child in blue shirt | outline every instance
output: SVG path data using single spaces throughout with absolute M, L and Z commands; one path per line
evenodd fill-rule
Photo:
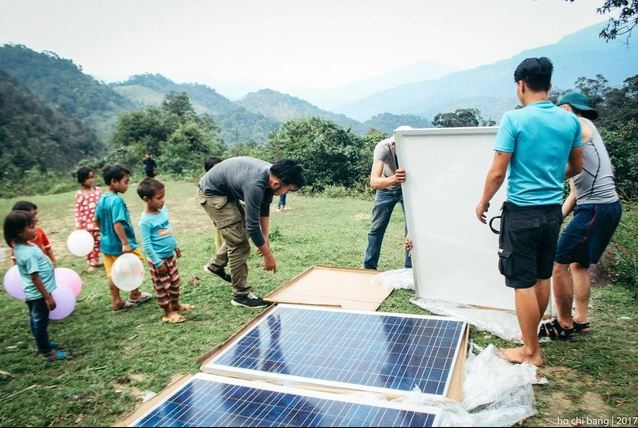
M 187 319 L 178 312 L 187 312 L 193 309 L 193 305 L 179 304 L 180 286 L 180 281 L 176 258 L 181 257 L 181 252 L 177 245 L 169 220 L 168 213 L 164 200 L 165 194 L 165 186 L 159 181 L 153 178 L 146 178 L 138 184 L 137 193 L 146 204 L 146 208 L 141 216 L 139 224 L 141 231 L 143 244 L 153 285 L 157 294 L 158 305 L 165 311 L 161 321 L 172 323 L 181 323 Z
M 29 242 L 36 238 L 35 219 L 31 212 L 21 211 L 12 211 L 4 220 L 4 237 L 8 245 L 13 248 L 15 258 L 24 286 L 24 291 L 26 295 L 26 302 L 29 310 L 31 330 L 36 342 L 39 353 L 43 355 L 44 359 L 49 362 L 66 358 L 68 353 L 56 350 L 58 344 L 49 340 L 48 332 L 49 312 L 55 309 L 56 303 L 52 295 L 53 291 L 57 288 L 55 280 L 53 263 L 36 244 Z
M 144 263 L 144 256 L 138 248 L 128 209 L 121 195 L 127 191 L 130 177 L 130 170 L 120 165 L 107 165 L 102 170 L 104 181 L 110 190 L 101 196 L 95 211 L 95 222 L 98 226 L 100 231 L 100 249 L 103 254 L 104 265 L 108 280 L 112 299 L 112 311 L 117 312 L 130 308 L 138 304 L 149 301 L 151 297 L 150 293 L 141 292 L 139 288 L 131 291 L 128 299 L 125 303 L 121 298 L 119 290 L 113 282 L 111 276 L 112 267 L 116 259 L 123 253 L 133 253 Z

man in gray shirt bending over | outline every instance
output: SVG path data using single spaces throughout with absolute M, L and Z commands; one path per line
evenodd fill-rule
M 251 286 L 247 283 L 248 270 L 247 261 L 250 251 L 249 237 L 258 249 L 258 254 L 264 258 L 264 270 L 276 271 L 276 260 L 269 247 L 269 207 L 274 195 L 278 195 L 297 190 L 305 184 L 302 169 L 295 160 L 280 160 L 274 164 L 248 157 L 237 157 L 223 161 L 210 170 L 200 179 L 198 200 L 222 235 L 224 242 L 215 255 L 204 268 L 205 272 L 231 282 L 234 290 L 231 302 L 233 305 L 254 308 L 266 307 L 266 303 L 260 298 L 251 293 Z M 230 275 L 224 270 L 228 264 Z M 240 206 L 240 201 L 244 202 L 245 207 Z

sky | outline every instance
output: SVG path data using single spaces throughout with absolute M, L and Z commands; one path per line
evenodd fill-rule
M 425 60 L 435 61 L 464 69 L 511 57 L 523 50 L 555 43 L 564 36 L 607 19 L 595 12 L 604 0 L 474 0 L 441 1 L 419 0 L 114 0 L 0 0 L 0 43 L 22 44 L 37 51 L 49 50 L 81 66 L 85 72 L 105 82 L 121 81 L 136 73 L 159 73 L 179 83 L 197 82 L 207 84 L 225 95 L 236 98 L 248 91 L 267 87 L 289 93 L 299 90 L 328 90 Z

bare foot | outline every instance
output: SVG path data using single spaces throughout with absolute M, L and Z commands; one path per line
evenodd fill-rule
M 193 305 L 187 304 L 180 304 L 172 306 L 172 311 L 177 312 L 190 312 L 194 307 Z
M 510 362 L 515 363 L 520 363 L 527 362 L 536 366 L 540 366 L 544 363 L 539 350 L 536 353 L 532 354 L 526 351 L 524 347 L 514 348 L 500 349 L 499 351 L 500 357 Z

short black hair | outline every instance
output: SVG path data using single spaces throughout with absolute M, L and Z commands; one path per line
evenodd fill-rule
M 281 180 L 284 185 L 295 185 L 299 189 L 305 184 L 305 180 L 302 168 L 296 160 L 284 159 L 274 163 L 270 170 L 271 174 Z
M 29 201 L 26 201 L 22 200 L 24 201 L 19 201 L 14 204 L 12 208 L 12 211 L 21 211 L 30 212 L 36 210 L 37 210 L 37 206 L 33 203 Z
M 102 168 L 102 173 L 104 181 L 106 185 L 110 185 L 113 180 L 118 181 L 122 180 L 126 175 L 130 176 L 131 172 L 128 168 L 122 165 L 117 164 L 115 165 L 107 165 Z
M 209 156 L 204 162 L 204 167 L 206 172 L 219 163 L 223 161 L 223 159 L 219 157 L 215 156 Z
M 11 247 L 13 247 L 13 242 L 26 227 L 34 223 L 34 216 L 30 212 L 21 210 L 13 210 L 5 217 L 3 230 L 5 242 Z
M 553 65 L 549 58 L 545 57 L 538 58 L 528 58 L 524 60 L 519 64 L 514 73 L 514 82 L 523 81 L 531 91 L 549 91 L 551 87 L 551 79 L 553 71 Z
M 137 191 L 138 196 L 142 199 L 145 197 L 152 198 L 157 192 L 165 187 L 160 181 L 153 178 L 146 178 L 138 184 Z
M 83 184 L 89 177 L 89 173 L 94 172 L 93 169 L 86 167 L 82 167 L 78 169 L 77 174 L 77 179 L 78 183 Z

